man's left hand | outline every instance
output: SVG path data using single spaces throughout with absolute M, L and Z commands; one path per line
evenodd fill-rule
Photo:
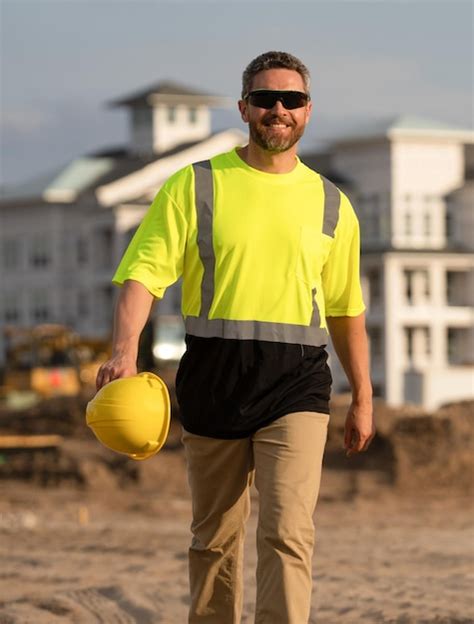
M 353 402 L 349 408 L 345 423 L 344 442 L 344 447 L 346 450 L 346 456 L 349 457 L 360 452 L 366 451 L 375 435 L 375 426 L 373 416 L 372 404 L 369 403 L 361 405 Z

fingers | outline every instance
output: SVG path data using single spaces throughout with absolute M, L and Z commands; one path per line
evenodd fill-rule
M 351 448 L 352 444 L 352 440 L 354 432 L 355 431 L 352 426 L 346 424 L 344 435 L 344 448 L 349 449 Z
M 362 450 L 361 448 L 362 452 L 366 452 L 375 436 L 375 430 L 367 439 L 364 444 Z
M 115 379 L 121 377 L 120 373 L 112 368 L 108 362 L 102 365 L 98 372 L 96 380 L 96 387 L 97 391 L 107 384 Z
M 105 385 L 109 382 L 109 376 L 110 376 L 106 369 L 103 368 L 105 367 L 101 367 L 98 372 L 96 380 L 96 387 L 97 391 L 99 390 Z
M 369 447 L 371 442 L 375 435 L 375 430 L 370 434 L 362 434 L 352 427 L 348 427 L 345 431 L 344 446 L 346 450 L 346 456 L 349 457 L 358 453 L 367 451 Z
M 107 361 L 99 368 L 96 379 L 96 387 L 97 391 L 107 384 L 116 379 L 135 375 L 137 371 L 135 366 L 131 360 L 127 361 L 115 358 Z
M 96 381 L 96 385 L 97 391 L 107 384 L 115 379 L 122 377 L 120 374 L 115 373 L 109 369 L 104 369 L 98 373 Z
M 97 390 L 99 390 L 110 382 L 121 377 L 125 376 L 122 371 L 117 370 L 112 367 L 108 366 L 107 363 L 99 370 L 99 372 L 97 376 L 96 383 Z
M 98 376 L 96 386 L 97 384 L 97 390 L 99 390 L 104 386 L 114 379 L 113 375 L 109 369 L 102 369 L 104 370 L 100 371 Z

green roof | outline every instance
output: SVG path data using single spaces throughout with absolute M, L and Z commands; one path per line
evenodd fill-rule
M 95 181 L 99 179 L 114 168 L 116 160 L 110 157 L 80 157 L 67 165 L 34 179 L 17 185 L 0 188 L 0 201 L 4 202 L 27 199 L 44 199 L 48 193 L 65 193 L 74 196 L 93 185 Z
M 94 158 L 82 157 L 75 160 L 63 169 L 60 173 L 44 190 L 45 192 L 54 191 L 70 191 L 78 193 L 92 185 L 95 181 L 108 172 L 114 167 L 115 161 L 113 158 Z

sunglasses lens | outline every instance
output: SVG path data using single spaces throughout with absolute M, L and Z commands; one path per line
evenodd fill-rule
M 249 100 L 250 104 L 256 107 L 267 109 L 271 109 L 275 104 L 278 98 L 277 98 L 276 94 L 262 92 L 260 93 L 253 93 L 249 95 Z
M 284 107 L 289 110 L 299 108 L 305 106 L 307 102 L 307 98 L 306 94 L 298 92 L 292 92 L 284 95 L 281 100 Z
M 280 101 L 286 110 L 291 110 L 305 106 L 308 100 L 308 96 L 304 93 L 295 91 L 282 92 L 276 91 L 261 91 L 259 92 L 254 92 L 249 94 L 249 101 L 251 105 L 261 108 L 270 109 L 274 107 L 277 101 Z

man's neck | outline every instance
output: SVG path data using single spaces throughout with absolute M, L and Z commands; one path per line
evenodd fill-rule
M 248 145 L 237 150 L 238 155 L 250 166 L 267 173 L 289 173 L 295 168 L 297 163 L 296 154 L 296 145 L 284 152 L 276 153 L 269 152 L 261 148 L 250 140 Z

